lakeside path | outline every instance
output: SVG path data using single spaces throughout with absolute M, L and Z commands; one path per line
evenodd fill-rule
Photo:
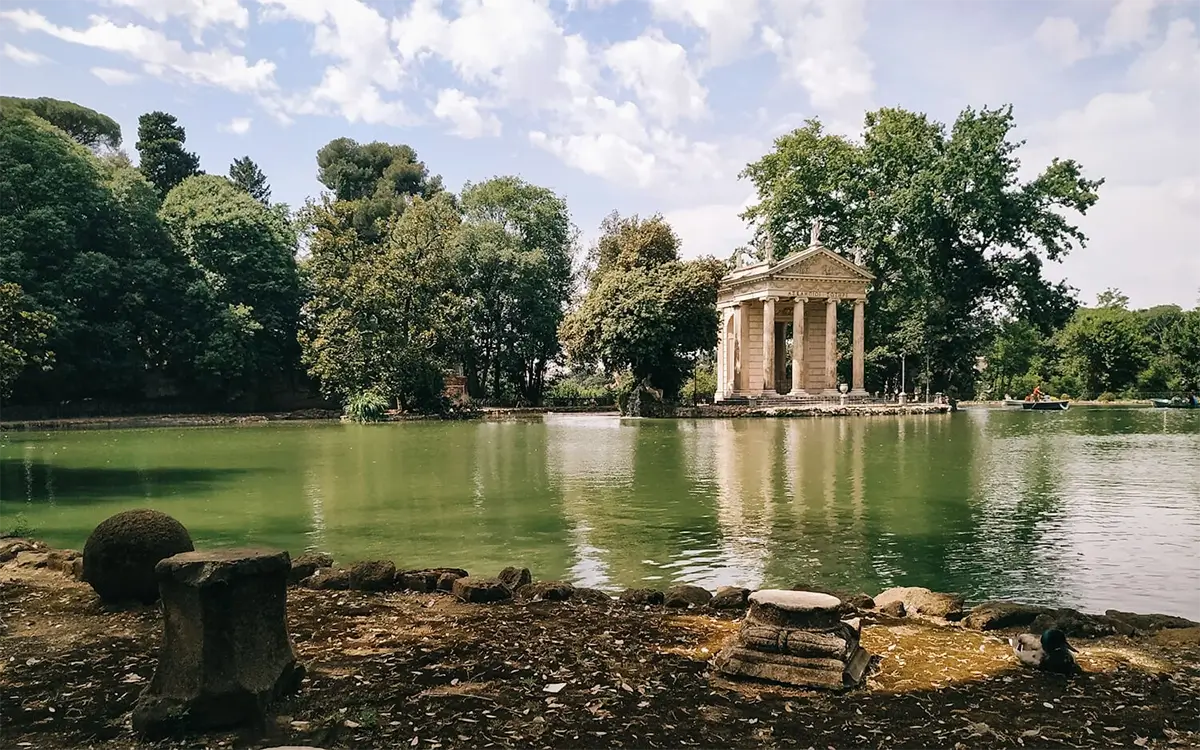
M 447 595 L 289 589 L 288 626 L 308 675 L 299 693 L 280 704 L 265 734 L 216 733 L 154 744 L 139 744 L 130 729 L 129 712 L 154 671 L 161 632 L 159 608 L 104 609 L 89 587 L 55 570 L 21 563 L 19 558 L 0 567 L 0 714 L 5 748 L 259 748 L 274 745 L 314 745 L 326 748 L 653 747 L 942 748 L 993 747 L 1195 747 L 1200 741 L 1200 628 L 1165 630 L 1153 635 L 1076 640 L 1083 674 L 1070 679 L 1019 668 L 1000 632 L 977 632 L 946 624 L 865 616 L 862 645 L 884 659 L 863 689 L 840 696 L 725 680 L 714 675 L 707 663 L 738 625 L 734 615 L 618 603 L 542 602 L 468 606 Z

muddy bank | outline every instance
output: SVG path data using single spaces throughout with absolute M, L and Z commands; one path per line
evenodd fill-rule
M 980 632 L 945 623 L 866 614 L 862 645 L 884 658 L 865 688 L 840 696 L 725 680 L 714 675 L 708 661 L 735 630 L 740 612 L 679 610 L 609 601 L 523 601 L 486 605 L 462 604 L 447 594 L 290 589 L 289 628 L 308 675 L 299 694 L 282 703 L 265 731 L 203 735 L 174 742 L 139 744 L 130 729 L 129 712 L 154 671 L 161 626 L 158 607 L 104 608 L 88 586 L 70 579 L 66 559 L 37 568 L 24 557 L 0 566 L 0 719 L 6 748 L 239 747 L 308 744 L 329 748 L 647 747 L 1190 747 L 1200 743 L 1200 628 L 1164 630 L 1150 636 L 1117 636 L 1075 641 L 1084 673 L 1069 679 L 1018 668 L 1000 632 Z

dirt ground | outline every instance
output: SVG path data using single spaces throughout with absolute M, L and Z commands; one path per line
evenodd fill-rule
M 1134 639 L 1118 637 L 1076 642 L 1083 674 L 1069 679 L 1018 668 L 1001 634 L 981 633 L 908 620 L 864 624 L 863 646 L 884 658 L 864 689 L 833 695 L 727 681 L 712 674 L 707 662 L 738 625 L 733 617 L 674 613 L 658 607 L 548 602 L 466 606 L 444 595 L 376 594 L 290 589 L 288 623 L 307 676 L 299 693 L 277 707 L 277 717 L 264 731 L 215 734 L 159 743 L 139 743 L 130 729 L 129 711 L 154 672 L 161 625 L 157 607 L 105 610 L 88 587 L 51 570 L 0 568 L 0 746 L 7 748 L 259 748 L 274 745 L 314 745 L 326 748 L 636 748 L 737 747 L 787 748 L 1200 747 L 1200 627 Z

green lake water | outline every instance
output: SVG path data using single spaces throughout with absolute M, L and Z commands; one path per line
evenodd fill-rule
M 1065 413 L 970 410 L 948 416 L 767 420 L 624 420 L 613 416 L 553 415 L 527 420 L 390 424 L 282 423 L 228 427 L 6 433 L 0 444 L 0 527 L 11 528 L 19 515 L 51 544 L 80 549 L 93 525 L 121 509 L 153 506 L 185 523 L 198 546 L 258 545 L 330 551 L 339 561 L 387 557 L 403 567 L 456 566 L 491 575 L 510 564 L 530 567 L 536 577 L 612 589 L 686 582 L 702 585 L 789 586 L 806 581 L 873 593 L 896 584 L 963 592 L 970 600 L 1009 598 L 1095 610 L 1114 608 L 1200 617 L 1200 411 L 1076 407 Z

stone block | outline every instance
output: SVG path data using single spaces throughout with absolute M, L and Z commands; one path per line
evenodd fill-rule
M 474 603 L 488 603 L 508 601 L 512 598 L 512 591 L 504 582 L 497 578 L 468 577 L 457 578 L 453 583 L 452 593 L 463 602 Z
M 393 589 L 396 570 L 394 563 L 384 560 L 356 562 L 350 566 L 350 588 L 354 590 L 373 592 L 387 591 Z
M 595 588 L 584 588 L 576 587 L 571 598 L 574 601 L 592 604 L 611 604 L 613 600 L 612 596 L 606 592 Z
M 214 551 L 183 553 L 163 560 L 156 566 L 163 602 L 164 638 L 154 678 L 139 698 L 133 713 L 133 725 L 136 732 L 152 739 L 188 732 L 240 727 L 263 727 L 270 704 L 298 688 L 305 672 L 296 660 L 286 628 L 287 579 L 291 568 L 287 553 L 280 551 L 227 549 Z
M 350 570 L 343 568 L 324 567 L 319 569 L 302 582 L 306 588 L 322 590 L 348 590 L 350 586 Z
M 808 687 L 839 691 L 857 687 L 863 683 L 871 656 L 859 646 L 846 661 L 831 658 L 803 657 L 774 653 L 766 653 L 737 646 L 729 646 L 722 650 L 714 660 L 715 667 L 725 675 L 762 680 L 798 687 Z
M 842 614 L 843 602 L 835 596 L 816 592 L 763 589 L 755 592 L 749 596 L 750 607 L 747 620 L 753 624 L 796 629 L 810 629 L 836 626 Z

